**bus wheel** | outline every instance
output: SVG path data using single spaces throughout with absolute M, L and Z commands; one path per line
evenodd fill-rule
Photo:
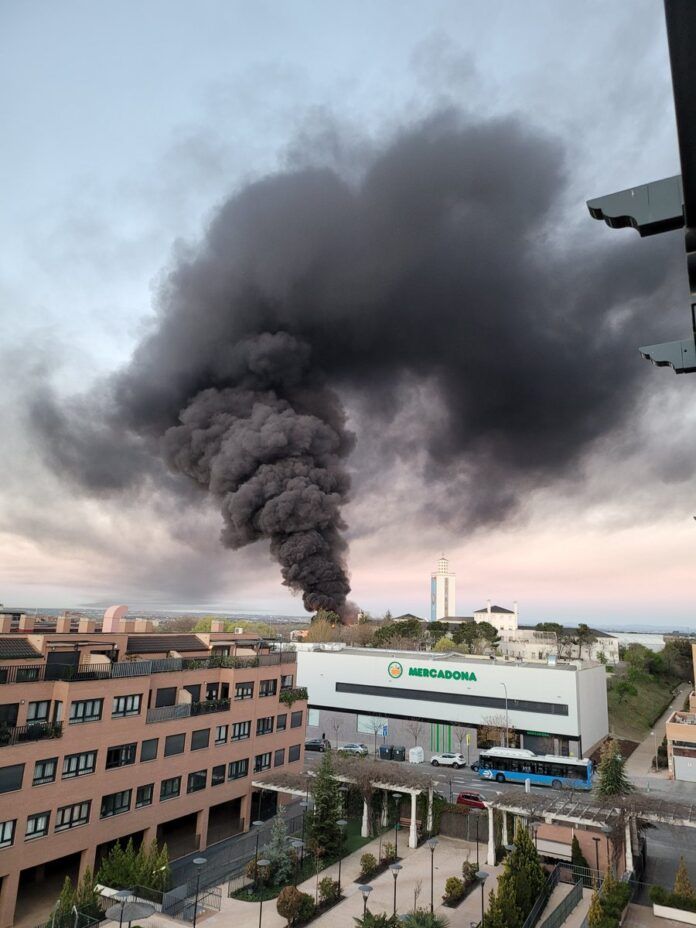
M 505 777 L 502 773 L 498 773 L 495 778 L 498 783 L 504 783 L 505 781 Z
M 554 779 L 551 785 L 554 790 L 561 790 L 562 788 L 562 783 L 559 779 Z

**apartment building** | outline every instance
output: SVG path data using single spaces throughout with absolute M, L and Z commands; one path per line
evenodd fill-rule
M 272 767 L 302 768 L 307 704 L 304 692 L 296 687 L 296 653 L 272 650 L 256 636 L 224 634 L 153 634 L 113 617 L 97 632 L 93 622 L 82 623 L 80 632 L 61 631 L 34 633 L 28 619 L 16 633 L 8 630 L 10 623 L 0 616 L 0 928 L 9 928 L 20 916 L 26 920 L 34 899 L 58 890 L 66 874 L 75 879 L 88 867 L 95 869 L 115 840 L 166 841 L 172 859 L 248 828 L 251 820 L 272 814 L 275 796 L 252 792 L 252 775 Z
M 690 782 L 696 782 L 696 691 L 692 691 L 689 696 L 689 711 L 676 711 L 667 719 L 666 726 L 667 750 L 669 775 L 675 779 Z M 696 644 L 692 644 L 692 655 L 694 672 L 696 676 Z

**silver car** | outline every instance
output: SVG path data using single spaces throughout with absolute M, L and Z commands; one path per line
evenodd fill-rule
M 369 752 L 368 747 L 362 743 L 349 743 L 341 746 L 340 751 L 349 754 L 359 756 L 366 756 Z

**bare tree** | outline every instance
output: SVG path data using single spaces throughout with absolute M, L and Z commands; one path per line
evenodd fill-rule
M 338 750 L 339 744 L 339 734 L 342 729 L 343 725 L 343 720 L 340 718 L 332 718 L 330 724 L 330 726 L 334 734 L 335 745 L 335 749 Z
M 468 732 L 467 728 L 464 725 L 456 724 L 451 727 L 452 732 L 459 747 L 459 753 L 462 754 L 464 753 L 463 749 Z
M 414 747 L 417 746 L 423 729 L 423 725 L 421 721 L 416 719 L 411 719 L 406 722 L 404 726 L 413 739 L 414 743 Z
M 506 730 L 506 717 L 504 713 L 484 717 L 482 721 L 485 727 L 481 732 L 481 737 L 487 740 L 496 741 L 503 747 L 507 742 L 507 746 L 514 746 L 517 739 L 517 735 L 513 727 L 509 725 Z
M 368 732 L 374 734 L 374 755 L 377 756 L 377 738 L 385 723 L 383 719 L 375 717 L 370 717 L 366 719 L 366 724 Z

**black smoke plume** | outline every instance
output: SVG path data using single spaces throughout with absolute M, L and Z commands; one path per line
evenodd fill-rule
M 407 383 L 429 382 L 445 411 L 426 431 L 431 477 L 452 480 L 466 491 L 455 503 L 465 525 L 498 520 L 515 510 L 526 492 L 568 473 L 597 439 L 621 423 L 636 398 L 635 380 L 644 372 L 634 346 L 650 337 L 649 313 L 669 268 L 662 251 L 646 260 L 645 242 L 625 241 L 608 251 L 597 226 L 585 237 L 555 221 L 566 189 L 563 148 L 511 118 L 475 123 L 447 112 L 405 131 L 375 155 L 357 184 L 321 167 L 271 175 L 236 192 L 217 212 L 198 247 L 179 255 L 160 288 L 155 326 L 137 348 L 129 365 L 88 397 L 60 404 L 46 392 L 33 403 L 34 420 L 54 463 L 92 491 L 119 491 L 148 475 L 161 460 L 218 500 L 224 522 L 222 542 L 232 549 L 267 538 L 287 586 L 302 593 L 306 609 L 343 609 L 349 589 L 342 507 L 349 495 L 348 458 L 354 444 L 340 397 L 347 391 L 360 397 L 362 413 L 386 423 L 400 406 Z

